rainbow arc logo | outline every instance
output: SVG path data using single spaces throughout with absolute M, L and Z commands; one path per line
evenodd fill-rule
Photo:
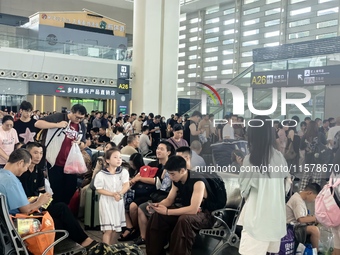
M 222 106 L 223 104 L 220 96 L 218 92 L 212 86 L 202 82 L 196 82 L 197 84 L 196 88 L 206 93 L 212 100 L 215 105 L 217 105 L 217 102 L 216 97 L 218 100 L 220 105 Z M 206 89 L 207 88 L 209 89 Z

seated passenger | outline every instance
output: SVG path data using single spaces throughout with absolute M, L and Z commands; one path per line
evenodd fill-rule
M 124 137 L 125 136 L 123 132 L 124 132 L 124 128 L 119 126 L 114 129 L 114 133 L 117 134 L 113 137 L 112 142 L 113 142 L 117 145 L 119 145 Z
M 169 142 L 173 145 L 175 149 L 177 149 L 183 146 L 188 146 L 188 145 L 187 141 L 183 139 L 183 126 L 180 124 L 175 124 L 173 128 L 173 136 L 168 139 L 168 143 Z
M 121 150 L 121 154 L 129 155 L 129 156 L 135 153 L 138 153 L 139 140 L 139 136 L 137 135 L 129 135 L 127 139 L 127 145 L 122 148 Z
M 318 245 L 320 237 L 320 233 L 318 227 L 314 225 L 317 221 L 316 217 L 308 214 L 307 205 L 306 207 L 306 202 L 314 202 L 316 197 L 321 190 L 321 188 L 317 183 L 308 184 L 304 190 L 300 192 L 296 192 L 289 200 L 286 205 L 286 223 L 288 224 L 292 223 L 297 224 L 299 223 L 304 225 L 298 226 L 304 229 L 303 230 L 299 229 L 299 231 L 305 231 L 307 235 L 310 235 L 310 240 L 313 247 L 318 249 Z
M 79 224 L 66 204 L 60 202 L 58 203 L 52 203 L 47 209 L 54 221 L 55 229 L 59 229 L 68 230 L 70 239 L 89 249 L 91 247 L 97 242 L 88 237 Z M 26 197 L 39 196 L 40 193 L 45 194 L 50 197 L 51 194 L 45 193 L 44 182 L 44 175 L 42 171 L 37 166 L 42 158 L 43 154 L 43 150 L 42 146 L 38 143 L 34 142 L 29 142 L 26 146 L 27 151 L 29 152 L 32 158 L 30 164 L 27 169 L 19 178 L 25 193 Z
M 165 141 L 161 141 L 158 146 L 156 151 L 157 161 L 150 162 L 148 166 L 154 167 L 158 167 L 159 171 L 162 172 L 161 179 L 162 181 L 160 190 L 158 190 L 154 193 L 157 193 L 157 197 L 166 197 L 171 186 L 171 180 L 169 176 L 167 176 L 165 169 L 164 171 L 164 166 L 168 160 L 170 156 L 174 155 L 174 148 L 169 142 Z M 148 221 L 148 217 L 151 216 L 146 212 L 146 208 L 147 204 L 146 201 L 151 200 L 150 195 L 142 204 L 138 204 L 138 225 L 140 232 L 140 236 L 134 240 L 134 243 L 138 245 L 145 245 L 146 229 Z M 130 211 L 134 209 L 135 203 L 130 204 Z M 132 183 L 136 180 L 132 179 Z
M 176 150 L 176 155 L 179 156 L 183 157 L 185 160 L 187 165 L 187 169 L 190 170 L 196 170 L 196 169 L 191 167 L 192 149 L 191 151 L 190 147 L 184 146 L 182 147 L 181 147 L 177 149 Z
M 208 184 L 205 178 L 196 173 L 186 169 L 186 162 L 181 156 L 174 156 L 169 158 L 168 162 L 166 163 L 165 168 L 169 174 L 172 181 L 172 187 L 167 198 L 158 203 L 151 204 L 149 210 L 154 210 L 155 212 L 151 217 L 147 227 L 146 236 L 146 250 L 148 255 L 161 255 L 165 254 L 164 246 L 168 241 L 170 235 L 170 255 L 187 254 L 191 254 L 192 247 L 195 240 L 196 233 L 201 229 L 211 227 L 213 223 L 211 213 L 205 208 L 205 204 L 209 199 L 208 193 L 206 187 Z M 177 196 L 181 199 L 182 207 L 173 209 L 173 205 Z
M 191 167 L 192 169 L 196 169 L 198 167 L 205 167 L 206 165 L 205 161 L 204 160 L 199 154 L 200 154 L 202 150 L 202 146 L 200 142 L 198 141 L 193 141 L 190 146 L 192 152 L 191 163 Z

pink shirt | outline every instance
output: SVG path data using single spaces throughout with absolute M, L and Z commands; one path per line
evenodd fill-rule
M 10 155 L 14 150 L 14 148 L 15 144 L 19 142 L 17 132 L 14 128 L 12 128 L 8 131 L 4 131 L 2 127 L 0 127 L 0 148 L 8 155 Z M 0 156 L 0 164 L 3 165 L 7 163 L 7 160 L 6 160 Z

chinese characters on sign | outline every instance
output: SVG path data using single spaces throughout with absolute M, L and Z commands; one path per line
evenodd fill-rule
M 253 72 L 251 75 L 251 86 L 258 87 L 275 87 L 290 86 L 297 87 L 295 86 L 324 85 L 329 85 L 338 84 L 340 77 L 340 65 L 333 65 L 335 66 L 312 67 L 301 69 L 281 70 L 277 71 L 257 72 Z
M 67 87 L 67 90 L 64 91 L 69 94 L 71 93 L 73 94 L 77 94 L 81 95 L 83 94 L 92 95 L 97 95 L 114 96 L 115 94 L 115 90 L 105 89 L 96 89 L 92 88 L 86 89 L 88 88 L 71 87 Z

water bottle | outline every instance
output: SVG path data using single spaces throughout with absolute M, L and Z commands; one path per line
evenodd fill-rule
M 313 255 L 313 249 L 311 244 L 307 244 L 304 252 L 303 255 Z

